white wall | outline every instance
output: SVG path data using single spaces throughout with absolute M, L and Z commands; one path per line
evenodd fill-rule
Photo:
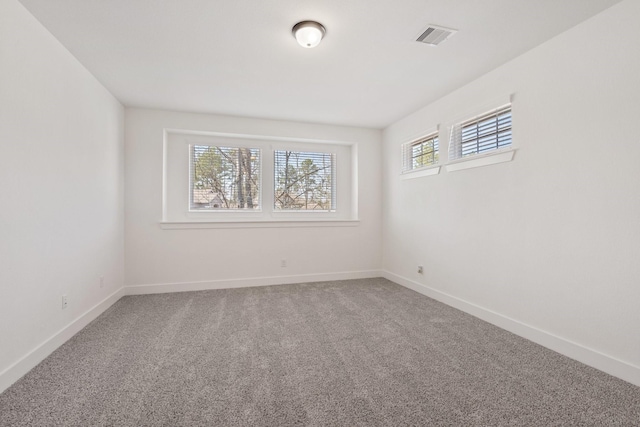
M 381 132 L 377 130 L 243 118 L 215 115 L 195 114 L 128 108 L 126 112 L 126 233 L 126 279 L 130 292 L 170 291 L 235 286 L 237 279 L 243 279 L 242 284 L 253 285 L 378 275 L 381 262 L 381 176 L 380 172 Z M 342 141 L 358 144 L 359 225 L 344 227 L 175 229 L 161 229 L 163 164 L 163 132 L 164 128 L 196 131 L 269 136 L 274 137 Z M 286 269 L 280 266 L 280 259 L 287 259 Z
M 640 2 L 627 0 L 388 127 L 383 134 L 384 183 L 383 238 L 383 264 L 389 277 L 479 315 L 640 385 L 640 200 L 640 135 L 637 124 L 640 117 L 640 26 Z M 512 162 L 404 181 L 400 179 L 400 144 L 424 130 L 457 117 L 496 96 L 514 93 L 513 111 L 515 158 Z M 426 275 L 416 273 L 417 264 L 425 265 Z
M 0 391 L 9 385 L 73 333 L 74 329 L 91 318 L 86 313 L 122 288 L 124 267 L 123 153 L 124 109 L 68 51 L 15 0 L 0 0 L 0 302 Z M 61 297 L 65 293 L 68 297 L 68 308 L 61 310 Z M 105 285 L 100 287 L 99 276 L 104 276 Z
M 122 106 L 15 0 L 0 0 L 0 301 L 0 386 L 2 390 L 122 294 L 125 274 L 129 292 L 159 291 L 233 286 L 237 278 L 256 284 L 375 275 L 383 261 L 388 277 L 477 314 L 640 385 L 640 341 L 637 337 L 640 265 L 639 138 L 633 127 L 639 115 L 640 31 L 634 23 L 640 15 L 640 4 L 632 0 L 626 1 L 385 129 L 382 154 L 380 132 L 376 130 L 137 109 L 126 110 L 126 137 Z M 162 144 L 164 128 L 357 142 L 359 225 L 350 227 L 322 227 L 165 230 L 159 227 L 162 214 Z M 491 99 L 514 92 L 514 140 L 518 151 L 514 162 L 411 180 L 399 180 L 400 144 Z M 60 309 L 61 294 L 69 295 L 69 308 Z M 414 271 L 419 263 L 427 268 L 424 277 Z M 286 269 L 279 267 L 282 257 L 289 261 Z M 300 243 L 314 242 L 304 252 Z

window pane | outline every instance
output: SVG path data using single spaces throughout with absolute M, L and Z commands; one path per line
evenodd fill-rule
M 214 210 L 237 209 L 252 210 L 260 208 L 259 191 L 260 177 L 260 150 L 255 148 L 218 147 L 213 146 L 194 145 L 191 149 L 191 177 L 190 210 Z
M 509 108 L 493 113 L 462 125 L 459 133 L 452 133 L 452 158 L 458 158 L 481 153 L 509 146 L 512 141 L 512 136 L 511 131 L 512 121 L 510 106 Z
M 407 143 L 403 148 L 403 153 L 407 150 L 405 147 L 409 148 L 408 153 L 403 155 L 411 156 L 404 160 L 404 171 L 411 170 L 435 164 L 438 162 L 438 138 L 435 136 L 431 136 L 417 142 Z
M 309 210 L 332 211 L 336 209 L 335 204 L 335 154 L 325 153 L 286 151 L 276 151 L 274 165 L 274 208 L 282 210 Z

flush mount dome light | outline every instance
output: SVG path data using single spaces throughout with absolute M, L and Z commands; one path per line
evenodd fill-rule
M 301 46 L 307 48 L 312 48 L 317 46 L 320 42 L 325 34 L 326 30 L 320 23 L 313 21 L 303 21 L 296 24 L 292 29 L 293 35 Z

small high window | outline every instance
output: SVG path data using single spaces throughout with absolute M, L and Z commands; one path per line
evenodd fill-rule
M 406 172 L 437 164 L 439 160 L 439 148 L 438 133 L 436 132 L 420 139 L 403 144 L 402 149 L 402 156 L 403 160 L 402 171 Z
M 449 152 L 450 161 L 470 156 L 487 153 L 491 151 L 509 147 L 512 142 L 512 122 L 511 105 L 507 105 L 456 125 L 452 127 Z

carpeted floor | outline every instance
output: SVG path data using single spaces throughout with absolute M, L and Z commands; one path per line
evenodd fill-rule
M 583 365 L 384 279 L 359 280 L 126 297 L 117 303 L 0 396 L 0 425 L 5 426 L 161 426 L 285 426 L 289 425 L 374 426 L 557 426 L 561 425 L 640 426 L 640 388 Z

